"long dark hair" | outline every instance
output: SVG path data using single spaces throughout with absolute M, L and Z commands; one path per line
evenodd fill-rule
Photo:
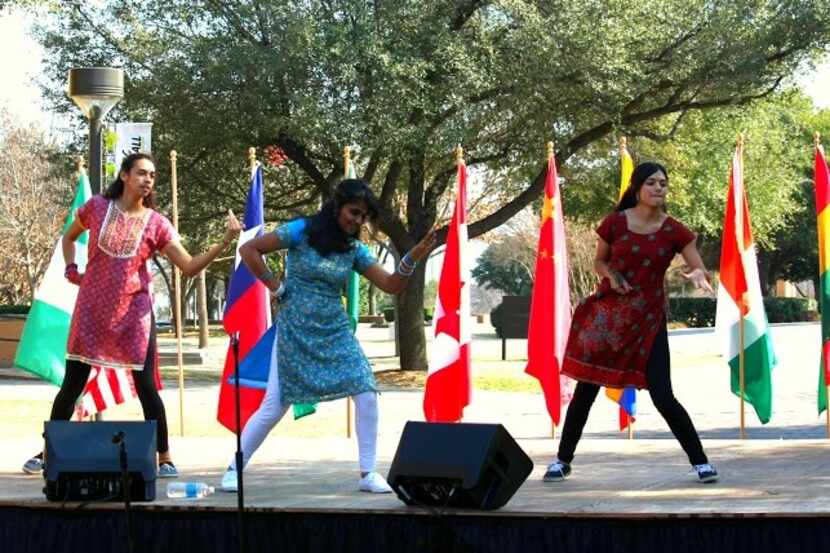
M 122 172 L 129 173 L 137 161 L 144 159 L 149 161 L 155 165 L 155 161 L 153 157 L 146 153 L 134 153 L 127 156 L 123 159 L 115 180 L 110 183 L 102 196 L 109 199 L 117 199 L 122 196 L 124 189 L 124 183 L 120 176 Z M 156 202 L 154 192 L 151 188 L 150 193 L 142 199 L 144 207 L 152 209 L 156 209 Z
M 639 163 L 632 173 L 630 182 L 628 187 L 619 201 L 615 209 L 617 211 L 621 211 L 637 206 L 640 190 L 647 178 L 658 171 L 662 172 L 666 177 L 667 183 L 669 178 L 668 173 L 664 166 L 656 162 L 650 161 Z
M 338 218 L 341 208 L 345 205 L 354 201 L 363 200 L 366 204 L 369 219 L 373 220 L 377 217 L 378 211 L 377 200 L 366 182 L 359 179 L 347 179 L 340 182 L 337 187 L 333 198 L 325 203 L 317 214 L 310 217 L 307 231 L 309 245 L 324 257 L 333 252 L 345 253 L 352 247 L 352 241 L 358 238 L 357 234 L 350 235 L 343 231 L 338 223 Z

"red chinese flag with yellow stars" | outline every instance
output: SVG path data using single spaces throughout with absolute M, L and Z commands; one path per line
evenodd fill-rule
M 551 153 L 548 161 L 541 229 L 539 237 L 528 330 L 528 361 L 525 372 L 538 379 L 543 391 L 547 409 L 554 424 L 559 424 L 564 392 L 570 387 L 560 383 L 560 372 L 571 322 L 571 310 L 569 294 L 568 267 L 565 232 L 555 159 Z

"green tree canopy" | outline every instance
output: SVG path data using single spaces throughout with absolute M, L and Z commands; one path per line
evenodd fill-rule
M 52 79 L 52 100 L 56 106 L 70 109 L 62 87 L 69 66 L 115 65 L 124 67 L 128 76 L 126 96 L 114 118 L 153 120 L 157 152 L 177 148 L 181 162 L 184 231 L 197 233 L 229 207 L 238 207 L 244 196 L 244 152 L 248 145 L 279 147 L 287 155 L 289 170 L 270 175 L 266 200 L 273 220 L 315 208 L 320 197 L 327 197 L 341 174 L 343 144 L 359 145 L 358 172 L 374 185 L 383 205 L 378 224 L 399 253 L 408 250 L 438 220 L 440 204 L 451 193 L 454 177 L 453 146 L 463 144 L 475 178 L 500 199 L 498 206 L 468 226 L 472 237 L 501 225 L 542 193 L 543 144 L 553 138 L 559 163 L 572 168 L 588 164 L 592 156 L 582 157 L 596 142 L 616 133 L 637 136 L 659 133 L 691 111 L 747 104 L 774 91 L 786 77 L 813 60 L 830 42 L 830 4 L 824 0 L 742 0 L 546 1 L 506 0 L 293 1 L 147 0 L 139 2 L 73 0 L 52 4 L 40 34 Z M 401 367 L 422 368 L 427 364 L 422 319 L 423 271 L 420 267 L 410 287 L 398 297 L 402 326 Z

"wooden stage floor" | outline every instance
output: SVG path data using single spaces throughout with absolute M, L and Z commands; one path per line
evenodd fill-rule
M 830 440 L 710 440 L 703 442 L 711 461 L 722 474 L 718 483 L 703 485 L 696 481 L 676 440 L 585 439 L 580 445 L 572 476 L 562 483 L 542 483 L 541 478 L 554 446 L 553 439 L 518 440 L 535 464 L 532 474 L 503 509 L 485 514 L 489 516 L 621 517 L 628 518 L 765 516 L 830 517 Z M 246 471 L 245 493 L 246 507 L 258 512 L 369 512 L 377 514 L 416 514 L 424 510 L 403 505 L 394 494 L 374 495 L 357 491 L 356 447 L 353 440 L 334 438 L 300 439 L 281 438 L 266 442 Z M 177 481 L 203 481 L 218 488 L 216 494 L 200 500 L 167 499 L 164 488 L 170 480 L 157 480 L 157 501 L 135 504 L 135 509 L 235 511 L 237 496 L 219 491 L 219 479 L 235 448 L 234 438 L 177 438 L 174 443 L 176 460 L 181 475 Z M 0 505 L 34 508 L 61 508 L 61 504 L 47 502 L 42 492 L 43 478 L 21 474 L 19 467 L 36 444 L 32 439 L 0 439 L 3 454 L 0 463 Z M 387 473 L 396 444 L 387 444 L 379 453 L 381 473 Z M 95 508 L 122 509 L 119 503 L 96 504 Z

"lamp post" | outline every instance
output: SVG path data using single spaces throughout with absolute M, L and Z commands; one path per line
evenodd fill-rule
M 92 193 L 97 195 L 101 190 L 103 158 L 102 153 L 102 123 L 107 114 L 120 100 L 123 96 L 124 88 L 124 75 L 122 69 L 100 67 L 74 68 L 69 70 L 68 79 L 68 94 L 89 120 L 89 145 L 88 172 Z

